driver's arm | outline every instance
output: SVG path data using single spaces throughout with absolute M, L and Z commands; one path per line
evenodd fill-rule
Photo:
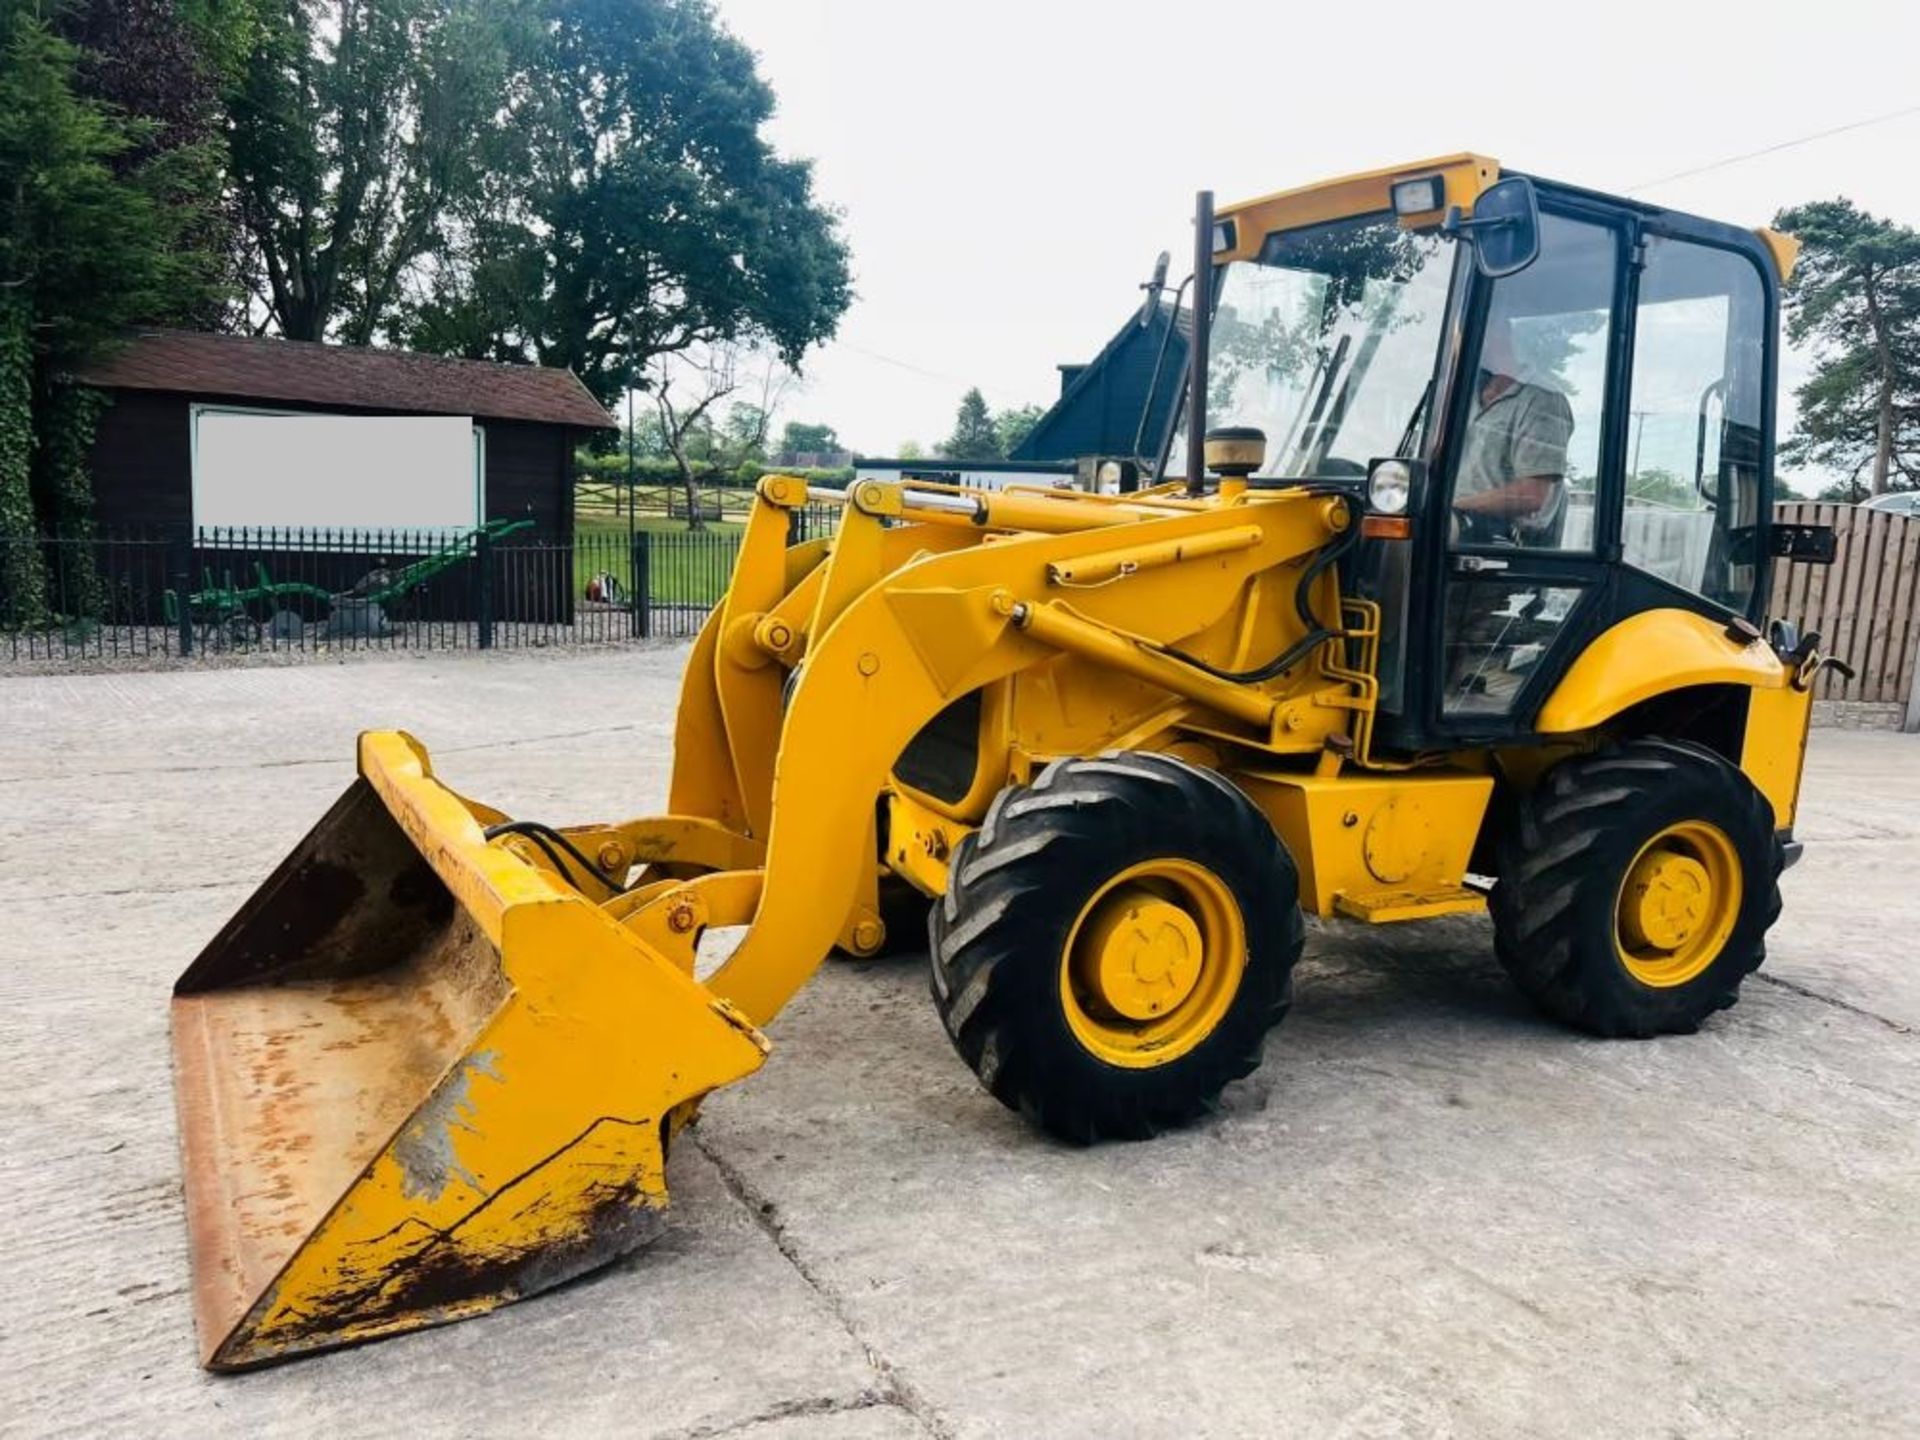
M 1563 482 L 1567 466 L 1567 454 L 1573 427 L 1571 407 L 1564 395 L 1530 387 L 1517 401 L 1523 408 L 1509 443 L 1505 467 L 1512 478 L 1499 485 L 1455 499 L 1455 508 L 1468 514 L 1523 521 L 1546 512 L 1555 501 L 1555 488 Z
M 1561 482 L 1561 474 L 1555 473 L 1523 476 L 1496 487 L 1456 499 L 1454 508 L 1464 513 L 1509 518 L 1537 514 L 1551 502 L 1554 486 Z

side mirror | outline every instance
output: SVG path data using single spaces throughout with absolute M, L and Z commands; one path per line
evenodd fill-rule
M 1539 257 L 1540 229 L 1537 195 L 1530 179 L 1514 175 L 1498 182 L 1479 195 L 1471 219 L 1464 218 L 1458 206 L 1450 208 L 1441 224 L 1443 234 L 1465 235 L 1474 248 L 1477 268 L 1485 277 L 1498 280 L 1526 269 Z

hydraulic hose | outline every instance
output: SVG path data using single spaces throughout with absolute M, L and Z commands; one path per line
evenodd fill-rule
M 581 868 L 617 894 L 626 894 L 628 887 L 607 874 L 591 861 L 559 831 L 541 822 L 526 820 L 501 822 L 483 830 L 483 836 L 489 841 L 504 835 L 519 835 L 531 840 L 562 875 L 566 876 L 566 867 L 549 843 L 556 844 Z
M 1345 637 L 1345 628 L 1324 626 L 1312 609 L 1312 587 L 1321 575 L 1343 557 L 1357 541 L 1360 530 L 1360 507 L 1352 494 L 1342 489 L 1303 487 L 1311 493 L 1336 495 L 1344 502 L 1348 523 L 1330 543 L 1322 547 L 1304 570 L 1294 591 L 1295 608 L 1306 630 L 1303 636 L 1266 664 L 1244 671 L 1225 670 L 1173 647 L 1151 647 L 1213 677 L 1235 683 L 1250 684 L 1267 682 L 1293 667 L 1324 642 Z

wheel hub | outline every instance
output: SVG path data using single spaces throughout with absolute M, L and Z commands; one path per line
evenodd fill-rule
M 1672 951 L 1682 948 L 1712 912 L 1712 881 L 1706 867 L 1692 857 L 1664 849 L 1656 849 L 1641 857 L 1629 878 L 1622 920 L 1629 945 Z
M 1684 985 L 1712 966 L 1736 927 L 1745 890 L 1739 855 L 1725 831 L 1707 820 L 1687 820 L 1668 826 L 1645 843 L 1628 868 L 1617 897 L 1615 920 L 1616 947 L 1628 975 L 1655 989 Z
M 1068 1026 L 1082 1045 L 1102 1062 L 1130 1068 L 1147 1068 L 1176 1061 L 1204 1043 L 1231 1009 L 1248 962 L 1246 932 L 1235 895 L 1215 873 L 1192 860 L 1167 856 L 1140 862 L 1113 876 L 1089 897 L 1067 935 L 1059 970 L 1060 998 Z
M 1204 942 L 1198 925 L 1184 909 L 1139 887 L 1130 886 L 1106 899 L 1092 918 L 1082 938 L 1085 970 L 1095 997 L 1114 1014 L 1135 1021 L 1149 1020 L 1173 1011 L 1192 994 L 1203 968 Z

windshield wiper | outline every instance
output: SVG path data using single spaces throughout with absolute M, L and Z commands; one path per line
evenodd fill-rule
M 1342 368 L 1353 337 L 1349 334 L 1342 334 L 1331 357 L 1326 361 L 1314 400 L 1306 415 L 1304 425 L 1287 469 L 1292 472 L 1303 471 L 1306 458 L 1318 444 L 1322 418 L 1330 399 L 1335 381 Z
M 1321 428 L 1321 432 L 1309 457 L 1309 467 L 1314 474 L 1323 472 L 1328 463 L 1332 446 L 1344 425 L 1351 400 L 1357 386 L 1363 383 L 1384 336 L 1380 330 L 1372 330 L 1361 341 L 1358 353 L 1343 380 Z

